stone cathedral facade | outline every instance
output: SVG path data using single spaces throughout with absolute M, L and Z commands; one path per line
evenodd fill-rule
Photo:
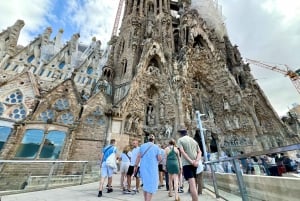
M 63 29 L 51 40 L 52 29 L 48 28 L 25 47 L 18 46 L 18 39 L 21 29 L 25 24 L 21 19 L 0 33 L 0 159 L 50 159 L 73 160 L 97 160 L 100 149 L 112 138 L 117 139 L 117 146 L 121 149 L 134 138 L 139 138 L 142 143 L 147 134 L 154 133 L 159 143 L 165 143 L 171 138 L 176 138 L 176 131 L 182 127 L 186 127 L 192 136 L 196 133 L 197 127 L 195 116 L 197 110 L 204 114 L 202 120 L 205 130 L 205 142 L 209 152 L 236 150 L 250 151 L 267 149 L 299 142 L 299 138 L 281 121 L 251 74 L 248 64 L 244 63 L 237 47 L 232 45 L 223 23 L 206 14 L 192 2 L 188 0 L 126 0 L 124 13 L 119 35 L 111 38 L 107 51 L 101 50 L 101 42 L 93 38 L 89 45 L 79 43 L 80 35 L 75 33 L 65 45 L 61 41 Z M 212 2 L 211 10 L 219 11 L 214 1 L 204 1 L 199 2 Z

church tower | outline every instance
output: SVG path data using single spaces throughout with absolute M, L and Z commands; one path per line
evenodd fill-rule
M 219 7 L 215 1 L 209 0 L 192 1 L 186 0 L 127 0 L 119 36 L 110 40 L 111 52 L 107 66 L 111 68 L 114 76 L 112 83 L 113 91 L 112 104 L 114 108 L 113 123 L 115 118 L 123 120 L 119 131 L 132 137 L 142 137 L 150 133 L 154 133 L 160 141 L 164 142 L 171 137 L 176 138 L 176 131 L 181 127 L 187 127 L 193 136 L 197 129 L 195 117 L 195 112 L 198 111 L 204 115 L 204 126 L 206 130 L 206 145 L 215 144 L 217 150 L 224 149 L 228 150 L 234 147 L 243 147 L 247 149 L 267 149 L 271 147 L 283 145 L 284 140 L 290 131 L 284 127 L 282 123 L 251 74 L 248 64 L 244 63 L 237 47 L 232 45 L 227 34 Z

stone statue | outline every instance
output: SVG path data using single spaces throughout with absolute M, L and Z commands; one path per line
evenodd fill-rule
M 153 105 L 151 104 L 148 105 L 147 117 L 147 121 L 148 125 L 154 125 L 154 117 L 155 117 Z
M 147 38 L 151 38 L 152 37 L 153 29 L 153 25 L 154 27 L 152 20 L 148 20 L 148 23 L 146 32 L 146 36 Z
M 165 135 L 168 140 L 171 136 L 173 128 L 169 123 L 166 123 L 165 128 Z
M 133 119 L 132 115 L 127 121 L 126 124 L 126 128 L 124 129 L 128 132 L 130 132 L 132 125 Z
M 226 98 L 223 99 L 224 110 L 229 110 L 230 108 L 229 104 Z
M 161 104 L 160 107 L 160 118 L 164 118 L 165 116 L 165 108 L 163 104 Z

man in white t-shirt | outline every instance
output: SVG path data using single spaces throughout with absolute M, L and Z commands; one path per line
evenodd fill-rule
M 137 155 L 138 157 L 140 146 L 139 148 L 138 140 L 133 140 L 132 145 L 134 147 L 132 151 L 131 150 L 130 159 L 130 165 L 127 172 L 127 190 L 125 190 L 125 193 L 131 193 L 131 179 L 133 175 L 134 171 L 134 167 L 136 162 Z M 139 166 L 137 172 L 134 176 L 136 179 L 136 186 L 135 191 L 138 192 L 139 192 L 140 181 L 139 176 Z

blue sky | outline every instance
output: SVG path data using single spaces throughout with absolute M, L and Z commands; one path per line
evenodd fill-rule
M 8 1 L 0 1 L 0 29 L 3 30 L 15 23 L 16 19 L 21 19 L 25 21 L 25 25 L 22 31 L 18 42 L 23 45 L 27 44 L 40 34 L 48 27 L 52 27 L 52 39 L 57 33 L 60 28 L 64 29 L 63 40 L 67 41 L 76 33 L 80 33 L 80 41 L 88 45 L 94 36 L 104 44 L 110 39 L 110 37 L 119 0 L 10 0 Z
M 300 68 L 300 61 L 299 57 L 300 47 L 300 1 L 296 0 L 220 0 L 218 1 L 222 8 L 223 14 L 229 37 L 233 45 L 238 45 L 243 58 L 248 58 L 267 62 L 272 65 L 279 64 L 287 64 L 293 70 Z M 24 19 L 25 25 L 21 32 L 19 39 L 19 44 L 26 45 L 50 26 L 53 30 L 51 37 L 55 36 L 60 28 L 64 28 L 63 41 L 65 42 L 69 40 L 73 34 L 80 33 L 80 42 L 89 44 L 94 36 L 102 42 L 103 48 L 110 38 L 119 0 L 0 0 L 0 31 L 15 23 L 16 19 Z M 273 106 L 279 115 L 283 115 L 293 103 L 300 103 L 300 96 L 289 79 L 281 74 L 265 69 L 259 67 L 251 66 L 252 73 Z

